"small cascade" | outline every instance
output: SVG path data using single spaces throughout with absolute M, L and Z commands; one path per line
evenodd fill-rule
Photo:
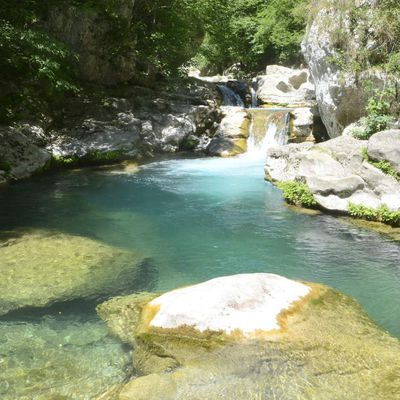
M 250 87 L 251 99 L 251 107 L 253 108 L 257 108 L 258 106 L 258 100 L 256 90 L 252 87 Z
M 267 149 L 271 147 L 283 145 L 287 144 L 288 138 L 290 115 L 290 110 L 286 109 L 275 109 L 253 108 L 248 110 L 251 117 L 251 124 L 249 130 L 249 136 L 247 144 L 247 153 L 265 155 Z
M 217 85 L 217 86 L 221 93 L 223 97 L 223 101 L 225 106 L 235 106 L 244 108 L 245 106 L 243 101 L 240 96 L 228 87 L 225 85 L 221 84 Z
M 258 106 L 257 88 L 257 83 L 255 79 L 253 79 L 252 84 L 250 87 L 251 99 L 251 108 L 257 108 Z

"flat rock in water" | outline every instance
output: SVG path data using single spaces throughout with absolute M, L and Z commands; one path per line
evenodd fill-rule
M 44 307 L 56 302 L 67 301 L 79 298 L 95 298 L 105 295 L 115 295 L 129 288 L 134 288 L 135 282 L 146 267 L 142 256 L 133 252 L 113 247 L 88 238 L 58 233 L 40 231 L 30 234 L 26 234 L 19 238 L 10 240 L 0 246 L 0 274 L 2 278 L 0 282 L 0 316 L 13 310 L 25 307 Z
M 240 400 L 273 399 L 273 398 L 323 400 L 343 399 L 350 400 L 368 399 L 383 400 L 397 398 L 400 391 L 400 343 L 373 323 L 354 300 L 330 288 L 321 285 L 300 283 L 272 274 L 247 274 L 218 278 L 196 285 L 172 291 L 160 296 L 145 293 L 112 299 L 98 306 L 98 313 L 107 323 L 112 332 L 122 340 L 135 346 L 134 367 L 142 375 L 132 380 L 117 395 L 117 400 L 185 400 L 189 399 L 210 400 L 225 398 Z
M 151 301 L 148 305 L 159 310 L 150 323 L 150 327 L 170 329 L 189 326 L 200 331 L 222 331 L 229 334 L 236 330 L 246 334 L 254 333 L 259 330 L 264 331 L 279 329 L 278 315 L 293 303 L 309 293 L 310 288 L 305 285 L 274 274 L 259 273 L 255 274 L 243 274 L 226 277 L 216 278 L 203 283 L 169 292 Z

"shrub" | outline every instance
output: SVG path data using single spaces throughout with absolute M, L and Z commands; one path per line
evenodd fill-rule
M 380 222 L 394 226 L 400 226 L 400 211 L 391 211 L 387 205 L 383 204 L 378 208 L 373 208 L 362 205 L 358 205 L 350 202 L 348 205 L 348 211 L 351 216 L 356 218 Z
M 312 208 L 317 206 L 317 203 L 314 198 L 308 187 L 305 183 L 294 181 L 282 181 L 284 182 L 279 182 L 277 186 L 283 191 L 283 197 L 289 204 L 293 204 L 297 206 L 302 206 Z

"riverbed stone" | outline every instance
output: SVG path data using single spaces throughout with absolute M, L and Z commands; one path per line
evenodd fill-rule
M 0 322 L 1 352 L 0 361 L 0 399 L 5 400 L 25 400 L 74 399 L 79 400 L 94 399 L 114 385 L 121 384 L 132 375 L 131 352 L 124 348 L 118 340 L 109 335 L 103 323 L 92 314 L 76 317 L 61 309 L 59 313 L 36 318 L 30 313 L 28 318 L 8 321 L 4 319 Z
M 393 398 L 400 389 L 400 345 L 398 340 L 388 335 L 373 323 L 354 300 L 326 286 L 292 281 L 272 274 L 247 274 L 231 277 L 224 277 L 164 294 L 148 302 L 143 298 L 113 299 L 99 306 L 99 312 L 112 328 L 117 320 L 130 320 L 118 325 L 130 327 L 123 333 L 135 346 L 134 362 L 139 371 L 145 371 L 143 376 L 132 380 L 120 393 L 119 400 L 139 399 L 145 393 L 147 399 L 160 399 L 160 387 L 164 387 L 167 395 L 174 399 L 219 399 L 223 396 L 236 399 L 301 398 L 324 400 L 341 398 L 352 399 L 368 398 L 381 399 Z M 171 365 L 162 372 L 157 362 L 167 357 L 175 360 L 175 368 Z M 238 326 L 222 323 L 233 314 L 238 318 Z M 253 311 L 262 309 L 264 304 L 269 304 L 261 316 L 256 318 Z M 278 298 L 282 307 L 279 314 L 273 305 Z M 168 318 L 157 321 L 157 317 L 168 313 Z M 120 301 L 122 313 L 110 312 L 117 309 Z M 204 318 L 200 324 L 196 318 Z M 275 321 L 270 326 L 267 321 Z
M 0 281 L 0 316 L 11 311 L 26 307 L 44 307 L 56 302 L 64 302 L 79 298 L 90 299 L 95 299 L 119 293 L 135 287 L 135 282 L 140 281 L 142 274 L 146 274 L 147 265 L 143 256 L 138 253 L 113 247 L 88 238 L 49 231 L 34 231 L 2 243 L 0 247 L 0 271 L 2 279 Z

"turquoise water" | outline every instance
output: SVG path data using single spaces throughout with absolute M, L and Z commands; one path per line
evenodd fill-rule
M 232 159 L 220 159 L 214 158 L 169 160 L 145 165 L 135 174 L 117 170 L 93 170 L 71 171 L 45 176 L 17 184 L 0 191 L 0 218 L 2 230 L 13 230 L 24 227 L 51 228 L 68 233 L 83 235 L 117 246 L 141 251 L 152 263 L 157 273 L 156 285 L 148 289 L 162 291 L 224 275 L 247 272 L 274 272 L 295 279 L 325 283 L 355 297 L 364 307 L 375 321 L 395 335 L 400 336 L 400 244 L 378 234 L 349 225 L 336 218 L 325 215 L 305 215 L 289 209 L 284 205 L 280 191 L 263 180 L 263 161 L 244 156 Z
M 394 335 L 400 336 L 400 244 L 376 233 L 358 228 L 327 215 L 305 215 L 285 207 L 279 190 L 263 180 L 263 161 L 244 156 L 231 159 L 212 158 L 167 160 L 142 166 L 135 174 L 117 168 L 67 171 L 36 178 L 0 190 L 0 240 L 21 231 L 49 229 L 68 234 L 84 236 L 117 247 L 138 251 L 146 257 L 151 269 L 132 290 L 162 291 L 224 275 L 248 272 L 272 272 L 294 279 L 325 283 L 356 298 L 375 321 Z M 78 300 L 71 304 L 58 305 L 38 311 L 26 309 L 0 318 L 0 397 L 4 400 L 65 398 L 84 399 L 94 398 L 115 384 L 123 382 L 132 374 L 129 350 L 108 334 L 105 326 L 96 316 L 94 303 Z

